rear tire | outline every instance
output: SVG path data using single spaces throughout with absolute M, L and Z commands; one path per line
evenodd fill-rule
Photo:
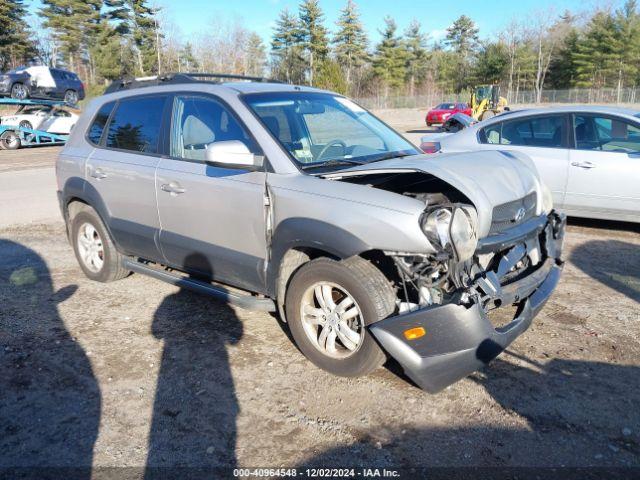
M 320 258 L 303 265 L 295 274 L 289 285 L 285 301 L 286 317 L 293 337 L 301 352 L 315 365 L 335 375 L 351 377 L 365 375 L 378 368 L 384 363 L 386 356 L 369 331 L 367 326 L 394 313 L 396 294 L 391 284 L 378 269 L 369 262 L 358 256 L 342 261 Z M 317 294 L 327 291 L 326 296 Z
M 86 276 L 92 280 L 106 283 L 124 278 L 131 272 L 123 267 L 124 256 L 118 252 L 104 224 L 97 213 L 93 208 L 86 206 L 71 219 L 71 240 L 78 263 Z
M 64 101 L 69 104 L 72 105 L 76 105 L 78 101 L 78 95 L 76 91 L 72 90 L 67 90 L 65 93 L 64 97 Z
M 21 142 L 20 138 L 16 132 L 9 130 L 7 130 L 0 135 L 0 149 L 5 150 L 18 150 L 21 146 Z
M 33 129 L 33 127 L 31 123 L 28 121 L 24 120 L 20 122 L 19 125 L 21 128 L 32 129 Z

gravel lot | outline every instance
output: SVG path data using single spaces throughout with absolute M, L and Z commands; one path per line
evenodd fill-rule
M 528 332 L 489 367 L 435 395 L 427 395 L 400 376 L 394 365 L 361 379 L 339 379 L 317 369 L 302 357 L 274 316 L 233 308 L 139 275 L 107 285 L 85 280 L 65 239 L 62 223 L 0 230 L 0 392 L 0 466 L 66 465 L 123 466 L 293 466 L 302 464 L 384 466 L 414 465 L 443 466 L 640 466 L 640 344 L 640 236 L 635 226 L 612 224 L 606 230 L 583 223 L 569 226 L 566 251 L 567 265 L 559 289 Z
M 64 466 L 129 467 L 130 478 L 140 478 L 146 467 L 293 467 L 302 465 L 383 467 L 416 466 L 532 466 L 615 467 L 640 466 L 640 225 L 575 221 L 568 228 L 565 252 L 567 263 L 560 286 L 531 328 L 489 367 L 435 395 L 426 394 L 407 381 L 393 363 L 365 378 L 347 379 L 331 376 L 306 361 L 289 339 L 287 330 L 275 316 L 233 308 L 139 275 L 107 285 L 87 281 L 77 265 L 60 220 L 15 227 L 0 227 L 0 479 L 5 467 Z M 7 186 L 16 182 L 8 175 L 50 171 L 52 152 L 35 151 L 10 157 L 18 165 L 0 169 Z M 414 142 L 422 129 L 405 129 Z M 125 471 L 115 469 L 115 478 L 123 478 Z M 15 208 L 7 198 L 2 209 Z M 90 478 L 86 470 L 76 478 Z

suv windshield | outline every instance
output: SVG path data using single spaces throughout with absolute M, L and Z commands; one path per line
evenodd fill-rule
M 251 94 L 244 97 L 248 105 L 257 115 L 265 126 L 302 168 L 346 166 L 392 158 L 420 154 L 415 147 L 389 127 L 365 110 L 346 98 L 335 95 L 322 93 L 280 92 L 276 93 Z

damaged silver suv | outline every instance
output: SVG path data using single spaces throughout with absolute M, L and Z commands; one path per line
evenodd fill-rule
M 82 269 L 89 278 L 105 283 L 138 272 L 248 308 L 280 312 L 301 352 L 315 365 L 340 376 L 366 375 L 392 356 L 418 385 L 434 393 L 488 363 L 528 327 L 557 285 L 562 267 L 561 250 L 565 220 L 552 209 L 551 197 L 530 161 L 520 153 L 489 151 L 427 157 L 376 117 L 341 95 L 305 87 L 266 82 L 256 78 L 177 74 L 163 78 L 114 82 L 105 95 L 92 101 L 78 122 L 57 162 L 59 197 L 70 240 Z

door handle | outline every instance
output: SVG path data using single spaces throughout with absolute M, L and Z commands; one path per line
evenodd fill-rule
M 164 191 L 167 192 L 173 195 L 176 195 L 181 194 L 186 192 L 186 189 L 180 186 L 177 182 L 171 182 L 167 184 L 163 184 L 159 187 Z
M 90 174 L 90 176 L 99 180 L 107 177 L 107 175 L 101 168 L 97 168 L 93 170 L 92 170 Z
M 590 169 L 595 168 L 595 166 L 592 162 L 586 161 L 582 162 L 572 162 L 571 165 L 577 167 L 585 169 Z

